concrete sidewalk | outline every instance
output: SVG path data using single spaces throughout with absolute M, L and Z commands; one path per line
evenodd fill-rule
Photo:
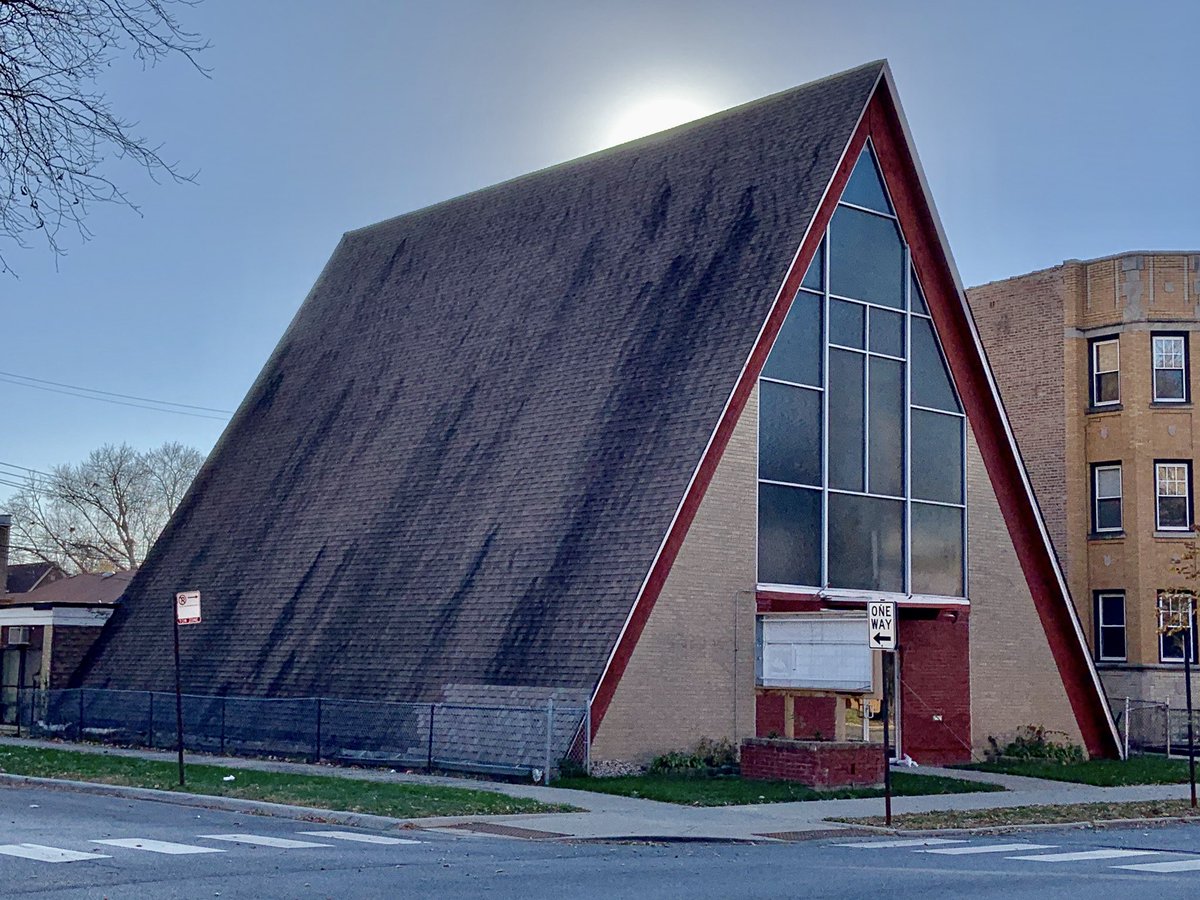
M 490 791 L 552 803 L 567 803 L 584 812 L 499 816 L 477 816 L 430 819 L 390 820 L 397 826 L 437 829 L 473 825 L 526 829 L 533 834 L 595 840 L 628 838 L 756 840 L 782 833 L 825 831 L 851 827 L 827 821 L 831 817 L 875 816 L 883 813 L 883 798 L 814 801 L 719 807 L 690 807 L 636 798 L 531 785 L 321 765 L 189 754 L 193 762 L 236 769 L 292 773 L 373 781 L 439 785 Z M 1006 791 L 893 798 L 893 813 L 1003 808 L 1007 807 L 1177 799 L 1188 797 L 1188 785 L 1154 785 L 1105 788 L 1025 777 L 930 767 L 904 770 L 913 774 L 939 775 L 1006 786 Z M 134 750 L 0 737 L 0 745 L 33 746 L 171 762 L 175 755 L 164 751 Z M 457 834 L 471 829 L 454 828 Z

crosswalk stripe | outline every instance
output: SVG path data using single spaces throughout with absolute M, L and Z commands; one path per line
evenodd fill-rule
M 107 855 L 93 852 L 80 852 L 31 843 L 0 845 L 0 854 L 52 863 L 57 863 L 111 858 Z
M 925 838 L 921 839 L 909 839 L 846 843 L 839 843 L 834 846 L 871 849 L 880 848 L 895 848 L 918 847 L 965 843 L 965 840 L 934 838 Z
M 408 844 L 421 844 L 418 840 L 396 838 L 370 834 L 340 831 L 306 831 L 297 833 L 310 836 L 324 837 L 348 841 L 375 844 L 397 845 Z
M 200 838 L 286 849 L 295 849 L 325 847 L 330 847 L 330 844 L 251 834 L 210 834 L 208 835 L 199 835 Z
M 1008 852 L 1027 851 L 1046 849 L 1052 849 L 1057 845 L 1044 845 L 1029 843 L 1010 843 L 1006 844 L 982 845 L 928 849 L 917 851 L 930 854 L 961 855 L 982 854 Z
M 1026 860 L 1044 862 L 1065 862 L 1098 860 L 1151 855 L 1159 855 L 1161 851 L 1114 849 L 1101 849 L 1088 851 L 1068 852 L 1053 854 L 1041 854 L 1007 857 L 1016 860 Z
M 165 841 L 139 838 L 122 838 L 118 839 L 97 839 L 90 842 L 104 845 L 143 850 L 162 854 L 177 855 L 213 853 L 222 853 L 227 851 L 216 848 L 211 848 Z
M 1174 861 L 1151 863 L 1144 863 L 1115 866 L 1112 868 L 1150 872 L 1168 873 L 1200 870 L 1200 858 Z

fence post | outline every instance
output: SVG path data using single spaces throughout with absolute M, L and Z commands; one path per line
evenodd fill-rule
M 77 741 L 82 742 L 84 718 L 84 688 L 79 688 L 79 704 L 77 730 Z
M 436 704 L 431 703 L 429 713 L 428 737 L 427 754 L 427 771 L 432 773 L 433 769 L 434 724 Z
M 226 698 L 222 695 L 221 700 L 220 733 L 219 738 L 220 754 L 225 755 L 226 731 Z
M 554 714 L 554 700 L 552 696 L 547 700 L 546 730 L 545 753 L 545 766 L 543 776 L 543 783 L 549 786 L 551 777 L 551 763 L 552 741 Z
M 319 696 L 316 700 L 316 761 L 319 762 L 322 758 L 322 701 Z
M 1171 728 L 1170 721 L 1171 707 L 1169 699 L 1165 703 L 1165 724 L 1166 752 L 1168 759 L 1171 755 Z
M 591 769 L 590 746 L 592 722 L 591 713 L 591 698 L 589 697 L 586 702 L 585 713 L 584 744 L 584 762 L 585 774 L 591 776 Z
M 1124 757 L 1127 761 L 1129 757 L 1130 731 L 1130 699 L 1127 695 L 1125 699 L 1124 710 Z
M 154 691 L 148 691 L 149 701 L 148 726 L 148 748 L 154 749 Z
M 18 681 L 16 692 L 16 737 L 21 737 L 21 723 L 22 701 L 22 684 Z

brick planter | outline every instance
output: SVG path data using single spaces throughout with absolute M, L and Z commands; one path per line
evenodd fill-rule
M 741 748 L 741 771 L 743 778 L 796 781 L 815 788 L 882 785 L 884 776 L 882 746 L 864 743 L 753 738 L 743 741 Z

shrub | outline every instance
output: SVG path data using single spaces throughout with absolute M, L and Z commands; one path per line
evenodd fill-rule
M 1047 731 L 1044 726 L 1027 725 L 1020 728 L 1013 740 L 1001 747 L 995 737 L 989 736 L 988 740 L 990 747 L 987 756 L 992 761 L 1003 759 L 1033 760 L 1059 763 L 1064 765 L 1072 763 L 1083 762 L 1085 758 L 1082 748 L 1069 741 L 1054 741 L 1049 736 L 1063 733 Z
M 650 763 L 649 772 L 656 774 L 735 775 L 739 773 L 736 747 L 727 739 L 716 741 L 703 737 L 699 742 L 693 752 L 679 751 L 672 751 L 656 757 Z

